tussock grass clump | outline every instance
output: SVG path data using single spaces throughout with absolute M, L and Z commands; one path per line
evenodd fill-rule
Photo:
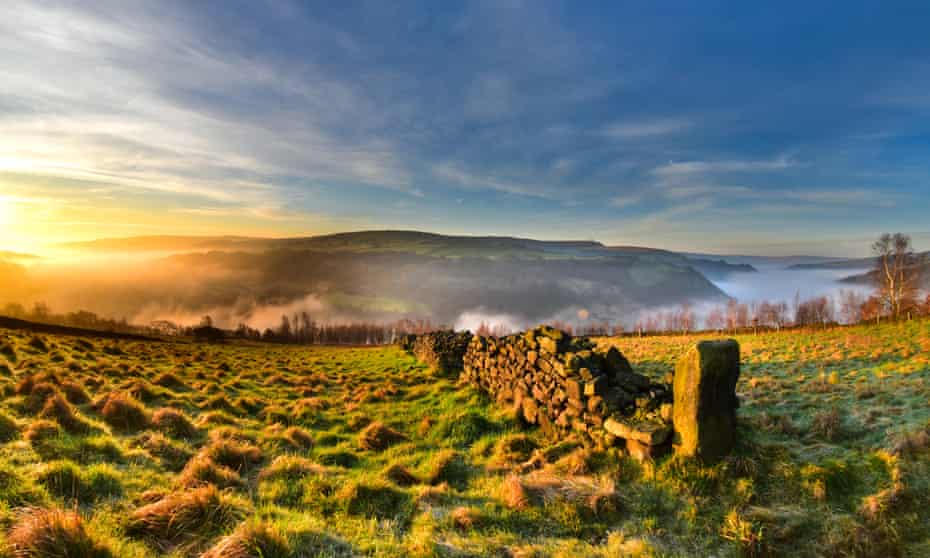
M 366 415 L 360 414 L 356 414 L 349 417 L 346 423 L 350 430 L 356 431 L 363 428 L 367 426 L 372 422 L 371 418 Z
M 256 443 L 256 438 L 252 435 L 237 427 L 233 426 L 221 426 L 210 430 L 208 436 L 211 443 L 226 440 L 232 440 L 252 444 Z
M 144 432 L 131 441 L 131 446 L 143 449 L 161 462 L 164 467 L 171 471 L 177 471 L 183 468 L 193 455 L 191 451 L 181 446 L 161 433 L 153 432 Z
M 529 459 L 538 446 L 529 436 L 522 434 L 513 434 L 501 438 L 495 445 L 493 457 L 494 461 L 498 463 L 514 463 L 523 462 Z
M 83 522 L 77 513 L 58 509 L 28 508 L 21 512 L 7 538 L 7 549 L 14 558 L 110 558 L 114 556 L 111 550 L 101 542 L 95 539 L 85 530 Z
M 39 419 L 31 422 L 27 427 L 24 433 L 24 437 L 33 445 L 41 445 L 62 435 L 61 427 L 55 422 L 44 419 Z
M 287 408 L 280 405 L 270 405 L 263 408 L 259 415 L 265 422 L 279 423 L 286 424 L 292 421 L 293 418 L 290 412 Z
M 837 442 L 848 434 L 845 425 L 846 418 L 844 414 L 837 406 L 830 409 L 818 412 L 813 417 L 810 428 L 811 434 L 828 442 Z
M 157 501 L 139 508 L 132 512 L 125 524 L 125 531 L 129 536 L 143 538 L 150 544 L 164 551 L 180 544 L 188 544 L 204 541 L 230 528 L 241 520 L 249 508 L 244 502 L 221 491 L 212 485 L 189 490 L 171 493 Z
M 330 449 L 316 454 L 317 460 L 322 464 L 328 466 L 335 466 L 347 468 L 352 468 L 359 464 L 360 460 L 359 456 L 352 452 L 338 449 Z
M 148 403 L 154 400 L 157 396 L 157 394 L 146 381 L 137 380 L 128 384 L 123 390 L 126 393 L 131 397 L 142 402 Z
M 284 455 L 280 455 L 274 459 L 271 464 L 261 470 L 258 476 L 259 481 L 281 479 L 285 479 L 293 481 L 312 475 L 322 475 L 326 473 L 326 469 L 322 466 L 306 458 L 296 456 Z
M 217 411 L 222 411 L 234 415 L 238 413 L 239 411 L 235 405 L 230 401 L 226 395 L 216 395 L 211 397 L 201 404 L 199 408 Z
M 477 508 L 470 506 L 468 507 L 460 506 L 453 509 L 449 515 L 449 520 L 455 528 L 466 531 L 478 528 L 487 520 L 484 514 Z
M 463 489 L 467 486 L 469 478 L 469 468 L 467 463 L 462 455 L 456 451 L 447 449 L 441 451 L 434 455 L 429 464 L 430 468 L 426 478 L 427 482 L 432 485 L 438 485 L 442 483 L 446 483 L 458 489 Z
M 217 411 L 210 411 L 212 412 L 202 413 L 196 418 L 195 422 L 196 426 L 203 428 L 205 427 L 234 425 L 237 423 L 236 419 L 225 413 Z
M 356 515 L 371 518 L 384 519 L 402 517 L 410 513 L 411 501 L 409 495 L 385 483 L 379 482 L 368 483 L 360 482 L 351 482 L 339 490 L 335 495 L 336 500 L 347 515 Z
M 161 387 L 168 388 L 176 391 L 187 387 L 183 380 L 173 373 L 169 372 L 165 372 L 160 374 L 153 379 L 152 383 Z
M 578 448 L 562 457 L 554 464 L 553 469 L 559 473 L 574 476 L 587 475 L 593 472 L 593 468 L 592 460 L 593 456 L 591 450 L 584 448 Z
M 281 437 L 284 441 L 294 449 L 299 450 L 307 450 L 312 448 L 314 443 L 313 438 L 307 431 L 298 427 L 288 427 L 283 433 Z
M 43 352 L 49 352 L 49 346 L 44 338 L 37 336 L 33 336 L 28 343 L 28 346 L 38 351 Z
M 49 382 L 43 381 L 32 384 L 25 401 L 25 406 L 28 411 L 32 413 L 38 413 L 45 405 L 48 400 L 59 393 L 56 385 Z
M 240 473 L 246 472 L 261 462 L 263 458 L 261 449 L 254 445 L 240 440 L 230 438 L 215 440 L 204 448 L 201 453 L 215 462 Z
M 508 475 L 502 483 L 500 490 L 500 496 L 501 500 L 506 507 L 516 510 L 524 510 L 529 508 L 531 504 L 531 493 L 521 480 L 519 476 L 515 475 Z
M 487 435 L 499 432 L 499 426 L 480 413 L 473 411 L 468 411 L 463 413 L 445 418 L 436 425 L 432 432 L 432 436 L 437 442 L 449 444 L 458 447 L 468 447 L 481 438 Z
M 220 488 L 227 488 L 238 487 L 242 482 L 238 473 L 227 467 L 216 463 L 206 455 L 197 455 L 190 459 L 181 472 L 177 480 L 179 487 L 190 488 L 207 485 L 215 485 Z
M 89 402 L 90 398 L 82 385 L 74 381 L 64 381 L 61 385 L 61 390 L 64 394 L 67 400 L 72 404 L 81 405 Z
M 392 464 L 384 470 L 383 475 L 386 479 L 400 486 L 406 487 L 422 483 L 420 479 L 405 467 L 399 464 Z
M 37 476 L 36 481 L 43 486 L 52 494 L 60 498 L 86 503 L 121 495 L 123 491 L 122 485 L 116 472 L 109 465 L 97 464 L 82 470 L 78 465 L 70 461 L 64 460 L 46 464 Z
M 14 466 L 0 461 L 0 501 L 5 507 L 14 508 L 39 505 L 47 500 L 47 496 L 40 487 L 36 486 L 29 478 L 25 478 Z
M 11 363 L 16 363 L 18 359 L 17 353 L 15 347 L 7 342 L 2 342 L 4 343 L 0 343 L 0 353 Z
M 238 411 L 247 414 L 258 414 L 267 406 L 265 401 L 256 397 L 240 397 L 235 400 L 234 405 Z
M 387 426 L 381 422 L 374 422 L 364 429 L 359 436 L 359 446 L 363 449 L 371 451 L 382 451 L 397 443 L 407 440 L 407 437 L 402 433 Z
M 930 424 L 914 431 L 901 433 L 892 437 L 890 444 L 890 453 L 896 456 L 912 458 L 930 449 Z
M 119 392 L 115 392 L 108 395 L 100 408 L 100 413 L 104 421 L 114 428 L 124 431 L 137 431 L 146 428 L 150 421 L 147 411 L 141 403 L 125 394 Z
M 5 443 L 13 440 L 19 436 L 19 428 L 16 420 L 4 411 L 0 411 L 0 443 Z
M 291 551 L 285 538 L 278 529 L 263 522 L 248 522 L 240 525 L 233 533 L 222 538 L 217 543 L 201 556 L 201 558 L 286 558 L 291 556 Z
M 178 438 L 192 439 L 197 437 L 199 433 L 197 429 L 187 416 L 182 411 L 169 407 L 157 409 L 151 416 L 151 425 L 156 429 L 173 437 Z
M 47 400 L 42 410 L 39 414 L 40 418 L 54 419 L 68 432 L 74 434 L 84 433 L 90 430 L 90 425 L 83 419 L 79 417 L 71 406 L 62 395 L 56 393 L 54 396 Z

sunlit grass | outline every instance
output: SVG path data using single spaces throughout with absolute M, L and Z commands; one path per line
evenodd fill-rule
M 738 336 L 743 350 L 739 448 L 729 460 L 707 467 L 673 460 L 640 464 L 612 449 L 585 448 L 579 440 L 545 440 L 478 392 L 432 373 L 396 348 L 295 347 L 258 344 L 207 345 L 178 342 L 101 341 L 0 330 L 0 533 L 38 537 L 51 521 L 64 522 L 73 541 L 115 556 L 220 555 L 261 545 L 266 556 L 612 556 L 919 555 L 928 548 L 930 480 L 930 386 L 930 323 L 904 324 Z M 663 379 L 689 344 L 706 336 L 602 339 L 601 344 L 616 344 L 641 372 Z M 26 510 L 75 510 L 78 516 L 36 515 L 31 524 Z M 182 527 L 165 523 L 166 514 L 183 519 Z

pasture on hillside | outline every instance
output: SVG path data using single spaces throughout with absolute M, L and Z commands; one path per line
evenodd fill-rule
M 307 347 L 250 343 L 198 344 L 181 340 L 153 341 L 100 339 L 0 330 L 0 551 L 9 556 L 109 556 L 305 557 L 326 556 L 930 556 L 930 321 L 737 336 L 742 348 L 740 443 L 733 456 L 711 467 L 669 458 L 641 465 L 615 449 L 586 448 L 575 439 L 547 440 L 475 390 L 457 384 L 456 377 L 439 377 L 396 347 Z M 600 338 L 600 346 L 617 345 L 637 371 L 663 379 L 691 343 L 708 335 Z

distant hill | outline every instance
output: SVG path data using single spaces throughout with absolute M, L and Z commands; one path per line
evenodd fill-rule
M 717 260 L 694 258 L 688 258 L 689 264 L 710 279 L 723 279 L 734 273 L 756 273 L 758 270 L 753 266 L 747 263 L 735 264 L 728 263 L 722 259 Z
M 865 269 L 873 267 L 875 260 L 872 256 L 868 258 L 859 258 L 827 261 L 823 262 L 807 263 L 795 264 L 788 267 L 788 269 L 797 270 L 848 270 Z
M 843 278 L 839 281 L 847 284 L 862 285 L 874 285 L 876 281 L 877 275 L 877 271 L 868 271 L 864 273 L 854 274 Z M 930 260 L 925 260 L 925 263 L 921 266 L 922 288 L 926 290 L 930 290 Z
M 772 256 L 746 255 L 727 255 L 696 253 L 684 253 L 686 257 L 697 259 L 720 260 L 733 265 L 750 265 L 757 269 L 764 268 L 772 268 L 785 269 L 800 264 L 811 264 L 815 265 L 824 263 L 847 260 L 846 258 L 810 255 Z
M 120 252 L 193 252 L 218 251 L 255 252 L 273 250 L 291 250 L 367 254 L 387 253 L 410 254 L 446 258 L 478 258 L 530 260 L 639 258 L 643 261 L 652 261 L 681 265 L 690 265 L 700 270 L 704 269 L 717 273 L 756 271 L 747 264 L 732 265 L 722 260 L 691 258 L 672 251 L 644 247 L 622 246 L 606 246 L 599 242 L 586 240 L 562 241 L 546 241 L 512 237 L 490 236 L 455 236 L 415 231 L 397 231 L 385 230 L 351 232 L 317 236 L 274 239 L 239 237 L 154 236 L 109 239 L 63 244 L 65 248 L 85 250 Z
M 415 231 L 360 231 L 307 237 L 278 238 L 167 236 L 154 236 L 108 239 L 62 244 L 64 248 L 100 251 L 127 252 L 181 252 L 217 250 L 226 251 L 258 251 L 284 249 L 330 252 L 374 253 L 408 253 L 452 258 L 475 257 L 537 259 L 602 257 L 609 256 L 608 250 L 600 243 L 592 241 L 545 241 L 508 237 L 451 236 Z
M 844 270 L 856 270 L 869 269 L 874 266 L 876 261 L 875 257 L 848 259 L 825 262 L 792 265 L 789 269 L 808 270 L 821 269 Z M 924 252 L 917 255 L 926 260 L 930 261 L 930 252 Z
M 311 298 L 322 314 L 370 319 L 419 316 L 450 324 L 463 313 L 475 310 L 490 314 L 504 314 L 529 323 L 554 319 L 575 319 L 580 313 L 593 319 L 617 321 L 644 308 L 677 304 L 697 300 L 724 301 L 727 297 L 696 268 L 712 266 L 715 272 L 744 271 L 746 266 L 729 266 L 723 262 L 696 262 L 670 251 L 631 247 L 608 247 L 596 241 L 545 241 L 508 237 L 449 236 L 415 231 L 366 231 L 309 237 L 266 239 L 231 237 L 141 237 L 69 244 L 70 249 L 151 254 L 159 258 L 134 271 L 140 279 L 130 282 L 107 276 L 92 284 L 62 284 L 76 299 L 93 301 L 100 313 L 134 316 L 143 309 L 168 308 L 175 315 L 227 312 L 232 320 L 256 315 L 266 306 L 295 308 Z

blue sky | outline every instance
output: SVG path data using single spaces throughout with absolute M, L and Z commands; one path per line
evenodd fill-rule
M 403 228 L 467 234 L 499 234 L 558 239 L 588 239 L 698 251 L 772 253 L 864 253 L 873 235 L 886 230 L 911 232 L 918 246 L 930 247 L 930 40 L 930 3 L 757 3 L 557 2 L 323 2 L 253 1 L 66 2 L 10 0 L 0 25 L 0 217 L 15 242 L 167 233 L 293 235 L 373 228 Z

